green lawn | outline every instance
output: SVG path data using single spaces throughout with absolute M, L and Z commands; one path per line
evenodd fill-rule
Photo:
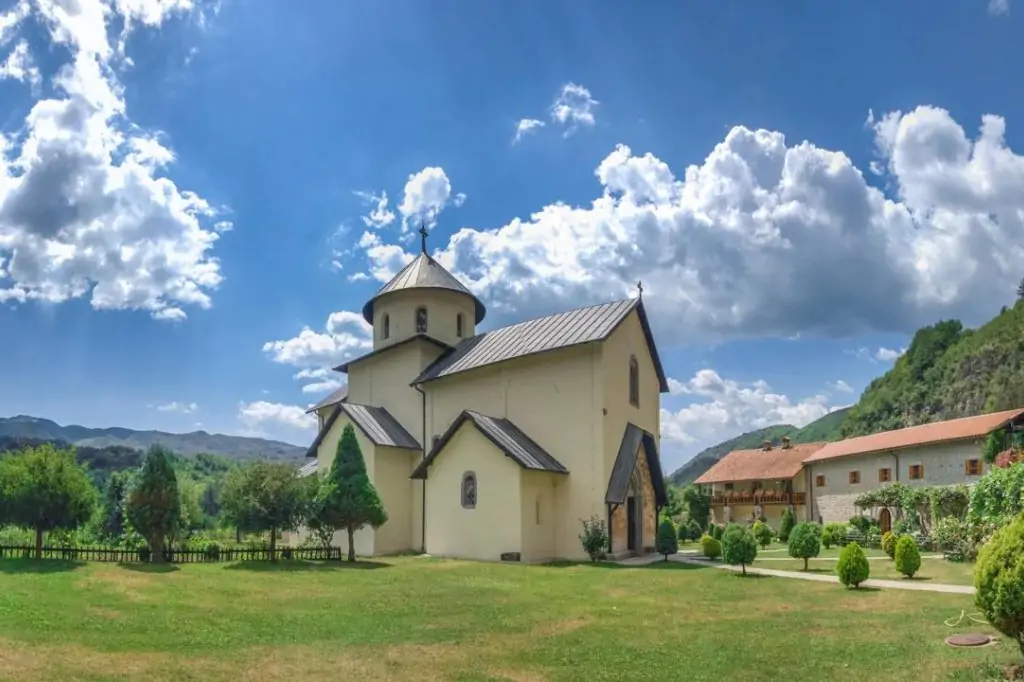
M 961 562 L 952 562 L 939 558 L 934 559 L 922 559 L 920 571 L 914 576 L 913 580 L 964 585 L 973 585 L 973 564 Z M 887 558 L 880 560 L 871 560 L 869 564 L 871 569 L 870 577 L 881 579 L 907 579 L 896 570 L 894 563 Z M 802 571 L 804 562 L 797 559 L 777 560 L 763 560 L 772 554 L 759 555 L 755 565 L 759 567 L 779 570 Z M 810 572 L 835 575 L 836 561 L 830 559 L 826 560 L 820 558 L 810 560 L 809 565 Z
M 969 596 L 888 590 L 847 591 L 834 584 L 738 575 L 717 569 L 672 563 L 630 568 L 611 565 L 524 566 L 483 564 L 408 557 L 357 568 L 311 564 L 195 565 L 165 572 L 102 564 L 74 565 L 0 560 L 0 679 L 20 680 L 360 680 L 546 681 L 695 680 L 987 680 L 996 666 L 1020 657 L 1008 643 L 978 650 L 953 650 L 942 643 L 946 635 L 976 627 L 949 628 L 942 621 L 974 610 Z

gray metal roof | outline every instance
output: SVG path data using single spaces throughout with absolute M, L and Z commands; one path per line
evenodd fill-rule
M 334 371 L 347 374 L 351 366 L 390 351 L 394 349 L 402 347 L 415 341 L 423 341 L 434 345 L 446 351 L 454 348 L 450 345 L 423 333 L 418 333 L 404 339 L 374 350 L 363 355 L 352 359 L 334 368 Z
M 313 412 L 325 407 L 337 404 L 346 400 L 348 393 L 348 387 L 345 385 L 334 391 L 306 411 L 306 414 Z
M 318 449 L 334 424 L 342 414 L 347 415 L 358 428 L 376 445 L 420 450 L 421 446 L 415 439 L 385 408 L 359 405 L 341 401 L 335 406 L 306 453 L 306 457 L 316 457 Z
M 499 449 L 524 469 L 544 471 L 565 474 L 570 473 L 563 465 L 508 419 L 489 416 L 465 409 L 455 420 L 412 474 L 411 478 L 425 478 L 427 470 L 453 436 L 466 421 L 471 421 L 479 431 Z
M 464 294 L 472 298 L 475 305 L 475 321 L 478 325 L 485 317 L 486 309 L 482 302 L 467 288 L 426 252 L 422 252 L 407 265 L 375 294 L 365 305 L 362 312 L 365 320 L 371 324 L 373 323 L 373 310 L 375 301 L 385 295 L 396 291 L 412 289 L 444 289 Z
M 303 478 L 311 476 L 317 473 L 318 467 L 318 460 L 315 459 L 306 463 L 298 469 L 297 475 L 299 478 Z
M 344 412 L 364 433 L 375 445 L 421 450 L 421 445 L 385 408 L 379 407 L 359 405 L 345 402 L 339 403 L 338 408 Z
M 668 503 L 666 487 L 654 436 L 650 433 L 631 423 L 627 423 L 617 456 L 611 474 L 606 495 L 606 503 L 621 504 L 625 503 L 628 492 L 630 480 L 635 469 L 639 451 L 643 449 L 655 494 L 656 504 L 662 506 Z
M 427 367 L 413 383 L 424 383 L 461 372 L 529 355 L 606 339 L 634 309 L 638 312 L 658 375 L 662 393 L 668 390 L 667 382 L 640 299 L 628 299 L 579 309 L 535 319 L 483 333 L 462 341 L 452 350 Z

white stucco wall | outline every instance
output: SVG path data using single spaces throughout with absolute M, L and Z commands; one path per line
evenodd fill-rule
M 845 522 L 857 512 L 853 502 L 858 495 L 885 485 L 878 480 L 878 469 L 887 468 L 892 470 L 892 482 L 899 481 L 911 486 L 925 486 L 975 483 L 981 476 L 966 476 L 964 463 L 970 459 L 981 459 L 982 440 L 935 444 L 898 450 L 891 453 L 877 453 L 839 458 L 809 465 L 813 518 L 820 516 L 823 522 Z M 916 464 L 924 465 L 923 479 L 910 480 L 910 467 Z M 849 484 L 850 471 L 860 471 L 860 484 Z M 825 475 L 825 486 L 817 486 L 817 476 Z M 983 464 L 983 474 L 990 467 Z

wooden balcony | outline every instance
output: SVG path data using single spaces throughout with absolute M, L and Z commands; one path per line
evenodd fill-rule
M 752 492 L 739 492 L 717 493 L 712 496 L 712 506 L 759 505 L 804 505 L 806 494 L 801 492 L 790 493 L 767 491 Z

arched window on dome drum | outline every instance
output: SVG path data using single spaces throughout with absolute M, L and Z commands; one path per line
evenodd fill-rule
M 457 337 L 461 338 L 463 335 L 463 314 L 459 313 L 456 318 L 456 329 Z
M 427 311 L 425 307 L 421 307 L 416 310 L 415 316 L 416 328 L 416 333 L 426 333 L 428 325 Z
M 639 406 L 639 370 L 637 360 L 635 356 L 631 356 L 629 364 L 629 402 L 635 406 Z
M 383 315 L 382 328 L 382 335 L 383 339 L 388 339 L 390 335 L 390 319 L 388 314 Z

